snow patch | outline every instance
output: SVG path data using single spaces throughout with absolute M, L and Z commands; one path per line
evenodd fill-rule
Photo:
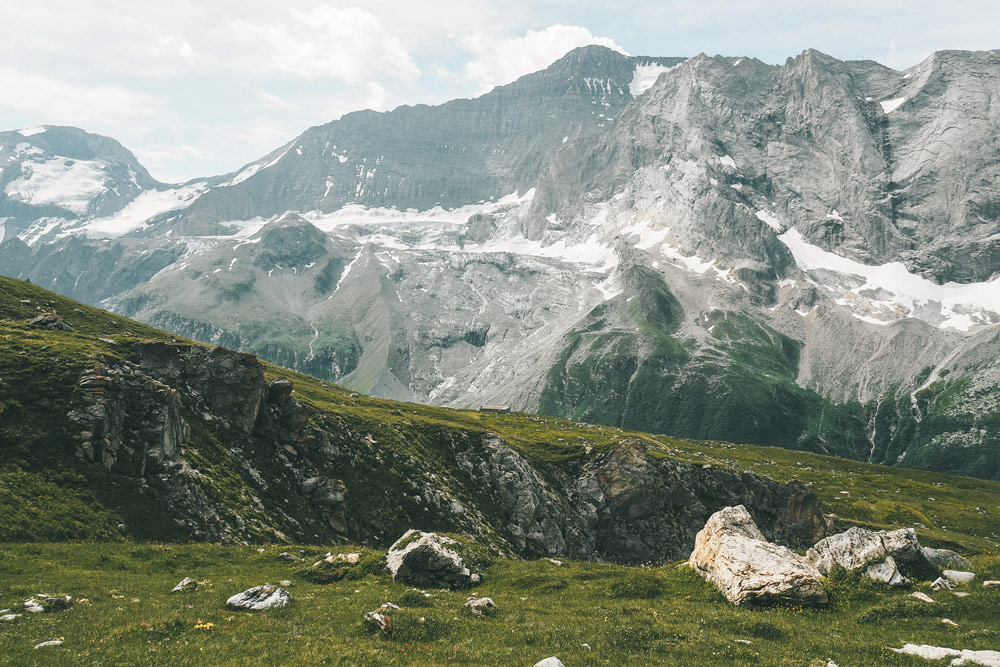
M 765 210 L 758 210 L 756 213 L 756 217 L 774 230 L 780 233 L 784 230 L 783 224 L 771 213 Z
M 880 102 L 881 107 L 886 114 L 890 113 L 895 110 L 905 102 L 907 101 L 907 97 L 900 97 L 902 98 L 897 98 Z
M 737 168 L 735 160 L 731 156 L 727 154 L 727 155 L 720 157 L 719 160 L 722 165 L 735 169 Z
M 633 77 L 629 85 L 629 91 L 633 97 L 639 96 L 651 87 L 662 73 L 669 71 L 672 67 L 651 63 L 637 65 L 633 73 Z
M 43 133 L 47 131 L 48 127 L 43 125 L 20 129 L 16 131 L 20 134 L 25 137 L 32 136 L 38 134 Z
M 367 207 L 357 204 L 350 204 L 330 213 L 315 211 L 304 212 L 302 216 L 323 231 L 330 231 L 343 225 L 367 225 L 391 223 L 442 223 L 465 224 L 472 215 L 480 213 L 490 213 L 513 206 L 525 205 L 533 199 L 535 189 L 531 188 L 520 197 L 515 192 L 507 195 L 494 202 L 462 206 L 454 209 L 446 209 L 438 206 L 422 211 L 413 208 L 402 210 L 392 207 Z
M 859 278 L 865 282 L 861 286 L 841 287 L 842 298 L 837 301 L 853 309 L 863 309 L 862 315 L 883 313 L 896 320 L 900 314 L 916 317 L 942 328 L 949 328 L 967 331 L 977 324 L 989 324 L 1000 320 L 1000 278 L 985 282 L 963 284 L 951 282 L 940 285 L 921 276 L 910 273 L 900 261 L 879 265 L 868 265 L 840 256 L 811 244 L 794 228 L 778 236 L 790 250 L 802 271 L 821 270 Z M 886 318 L 878 318 L 880 322 L 887 322 Z
M 124 208 L 111 216 L 94 219 L 78 229 L 91 236 L 115 236 L 122 235 L 142 226 L 152 218 L 160 214 L 185 207 L 207 189 L 207 183 L 203 181 L 178 188 L 163 190 L 148 190 L 141 193 Z
M 94 197 L 106 190 L 106 162 L 95 160 L 75 160 L 59 157 L 36 161 L 28 160 L 22 163 L 22 173 L 27 174 L 7 184 L 5 191 L 14 200 L 34 205 L 55 205 L 79 215 L 86 211 Z

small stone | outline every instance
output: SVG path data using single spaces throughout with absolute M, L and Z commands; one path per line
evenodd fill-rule
M 262 611 L 270 609 L 284 607 L 295 600 L 286 590 L 265 584 L 251 588 L 229 598 L 226 604 L 231 609 L 243 611 Z
M 957 623 L 947 618 L 942 618 L 939 623 L 953 627 L 958 627 Z
M 911 593 L 911 597 L 913 597 L 924 602 L 931 603 L 935 603 L 935 600 L 926 594 L 917 590 L 916 592 Z
M 1000 580 L 987 580 L 983 582 L 983 586 L 986 587 L 1000 587 Z
M 743 644 L 747 645 L 751 645 L 753 643 L 751 640 L 743 639 L 735 639 L 734 642 Z
M 302 560 L 301 558 L 291 553 L 286 551 L 281 553 L 276 557 L 280 560 L 291 563 L 298 562 Z
M 63 640 L 51 640 L 49 641 L 42 642 L 34 646 L 34 649 L 38 649 L 51 646 L 58 646 L 64 644 Z
M 194 580 L 188 577 L 184 577 L 172 590 L 172 592 L 184 592 L 196 589 L 198 587 L 198 583 Z
M 279 582 L 279 585 L 283 587 L 287 587 L 292 585 L 292 582 L 289 580 L 283 580 Z
M 491 616 L 495 614 L 497 607 L 493 600 L 488 597 L 469 597 L 464 605 L 470 612 L 473 616 L 478 617 Z
M 562 566 L 562 561 L 556 559 L 550 558 L 546 559 L 551 563 L 556 566 Z
M 954 588 L 954 584 L 946 579 L 939 577 L 931 584 L 931 588 L 936 591 L 943 590 L 950 590 Z
M 55 612 L 67 609 L 72 605 L 72 599 L 69 595 L 63 596 L 51 596 L 44 594 L 37 594 L 37 595 L 24 601 L 24 607 L 25 611 L 32 613 Z
M 364 621 L 370 630 L 384 634 L 391 634 L 391 619 L 387 612 L 400 609 L 398 606 L 392 603 L 385 603 L 377 609 L 365 614 Z
M 533 667 L 566 667 L 556 656 L 552 656 L 536 663 Z
M 0 621 L 10 622 L 14 621 L 22 616 L 22 614 L 9 613 L 0 615 Z
M 943 577 L 955 583 L 961 584 L 970 583 L 975 578 L 975 574 L 971 572 L 950 570 L 944 570 L 942 573 Z
M 953 594 L 954 596 L 962 598 L 963 597 L 968 597 L 969 593 L 968 592 L 958 591 L 954 591 Z

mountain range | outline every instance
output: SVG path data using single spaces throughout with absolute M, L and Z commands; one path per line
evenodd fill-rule
M 45 126 L 0 133 L 0 272 L 197 340 L 228 346 L 373 396 L 457 407 L 494 403 L 576 420 L 695 438 L 801 449 L 862 460 L 1000 479 L 1000 52 L 937 52 L 915 67 L 899 72 L 869 61 L 841 61 L 810 49 L 780 66 L 739 57 L 637 58 L 594 46 L 574 50 L 551 66 L 475 99 L 349 115 L 317 127 L 236 172 L 173 185 L 159 183 L 116 141 L 67 127 Z

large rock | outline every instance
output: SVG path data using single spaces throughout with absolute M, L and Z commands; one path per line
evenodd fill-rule
M 422 587 L 457 588 L 475 584 L 481 580 L 481 575 L 472 573 L 457 552 L 448 547 L 458 544 L 455 540 L 446 536 L 410 529 L 389 548 L 386 559 L 387 565 L 395 581 Z
M 746 508 L 741 505 L 722 509 L 711 516 L 696 538 L 695 548 L 689 559 L 690 565 L 705 578 L 718 586 L 730 602 L 739 605 L 758 605 L 784 603 L 808 605 L 826 603 L 827 596 L 819 580 L 819 573 L 803 559 L 787 548 L 767 541 L 757 527 Z
M 953 551 L 945 549 L 937 549 L 926 547 L 922 548 L 924 557 L 933 565 L 941 569 L 967 568 L 970 567 L 970 562 L 959 554 Z
M 263 611 L 274 608 L 284 607 L 294 601 L 293 597 L 284 589 L 265 584 L 251 588 L 229 598 L 226 604 L 230 609 L 244 611 Z
M 912 527 L 889 532 L 885 531 L 874 531 L 858 527 L 853 527 L 845 532 L 831 536 L 817 542 L 807 553 L 807 559 L 821 574 L 828 575 L 836 565 L 848 571 L 858 571 L 883 562 L 890 556 L 896 563 L 909 564 L 928 563 Z

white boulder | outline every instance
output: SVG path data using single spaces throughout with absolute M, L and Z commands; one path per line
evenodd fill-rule
M 274 608 L 284 607 L 295 600 L 285 589 L 266 584 L 248 589 L 229 598 L 226 604 L 231 609 L 243 611 L 263 611 Z
M 556 656 L 552 656 L 536 663 L 533 667 L 566 667 Z
M 194 580 L 188 577 L 184 577 L 172 590 L 172 592 L 184 592 L 196 589 L 198 587 L 198 583 Z
M 755 605 L 787 602 L 797 604 L 821 604 L 827 602 L 827 596 L 819 580 L 819 574 L 811 565 L 788 548 L 768 542 L 760 532 L 746 508 L 742 505 L 722 509 L 711 516 L 696 537 L 695 546 L 688 563 L 707 580 L 717 585 L 730 602 L 739 605 Z
M 450 546 L 459 544 L 455 540 L 446 536 L 410 529 L 389 548 L 386 558 L 387 566 L 395 581 L 422 587 L 447 588 L 456 588 L 478 584 L 481 580 L 481 575 L 471 572 L 462 559 Z
M 892 557 L 895 563 L 914 563 L 926 560 L 913 528 L 908 528 L 891 531 L 874 531 L 858 527 L 853 527 L 845 532 L 825 538 L 816 543 L 807 553 L 807 559 L 822 575 L 829 575 L 835 566 L 839 566 L 849 571 L 863 570 L 871 565 L 884 562 L 887 557 Z
M 965 571 L 945 570 L 942 573 L 943 577 L 952 582 L 959 584 L 971 583 L 975 577 L 974 573 Z

